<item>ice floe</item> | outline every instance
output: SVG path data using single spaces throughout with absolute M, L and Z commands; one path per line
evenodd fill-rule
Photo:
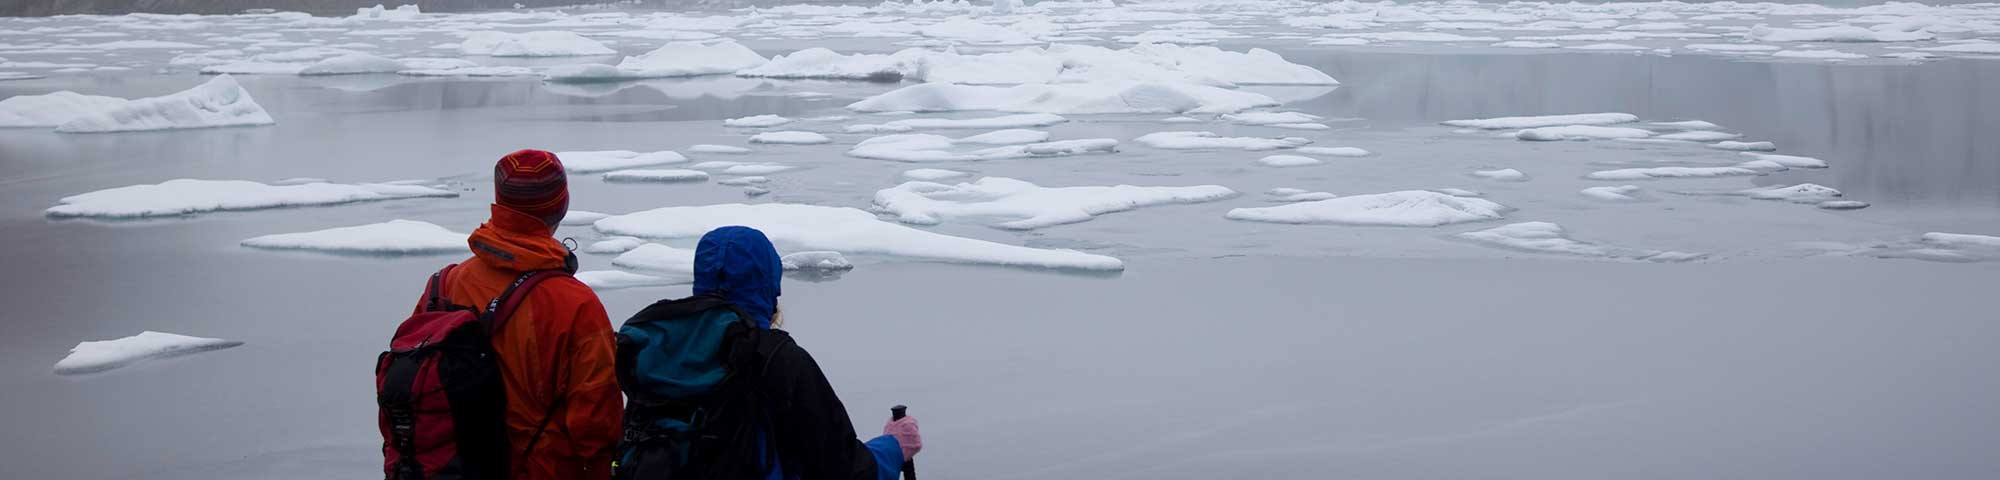
M 1499 181 L 1507 181 L 1518 182 L 1527 180 L 1527 175 L 1517 169 L 1509 168 L 1504 169 L 1478 170 L 1471 172 L 1473 176 Z
M 1236 208 L 1226 214 L 1227 218 L 1239 220 L 1296 224 L 1316 223 L 1373 226 L 1432 227 L 1449 224 L 1501 219 L 1510 208 L 1488 200 L 1453 196 L 1438 192 L 1413 190 L 1375 194 L 1357 195 L 1268 207 Z
M 59 91 L 47 94 L 14 96 L 0 101 L 0 128 L 45 127 L 55 127 L 87 112 L 103 110 L 122 105 L 128 101 L 122 98 L 79 94 L 71 91 Z
M 709 174 L 698 170 L 676 169 L 629 169 L 608 172 L 603 175 L 603 180 L 615 182 L 701 182 L 709 179 Z
M 144 361 L 163 359 L 241 346 L 244 342 L 211 338 L 196 337 L 151 331 L 146 331 L 136 335 L 112 340 L 80 342 L 63 358 L 54 365 L 54 373 L 58 375 L 77 375 L 95 373 L 122 367 Z
M 1115 152 L 1118 142 L 1114 139 L 1082 139 L 986 147 L 997 142 L 1028 140 L 1027 136 L 1011 132 L 1031 132 L 1041 137 L 1044 132 L 1020 130 L 1003 131 L 957 139 L 931 134 L 896 134 L 870 138 L 859 143 L 846 153 L 854 157 L 907 162 L 931 162 L 992 160 L 1016 158 L 1045 157 Z
M 615 51 L 599 42 L 569 31 L 544 31 L 517 33 L 494 31 L 476 31 L 468 34 L 459 46 L 460 53 L 467 55 L 482 55 L 498 57 L 544 57 L 612 55 Z
M 616 267 L 645 272 L 692 275 L 694 271 L 695 250 L 679 248 L 653 243 L 646 243 L 626 251 L 613 259 L 611 263 Z
M 1454 120 L 1442 122 L 1444 125 L 1460 127 L 1492 130 L 1515 129 L 1526 129 L 1543 127 L 1589 125 L 1606 125 L 1635 122 L 1639 117 L 1625 113 L 1589 113 L 1587 114 L 1575 114 L 1486 118 L 1482 119 Z
M 973 182 L 954 185 L 915 181 L 877 192 L 874 198 L 875 209 L 895 216 L 900 222 L 923 225 L 933 225 L 947 219 L 969 218 L 1002 220 L 992 226 L 1005 229 L 1024 230 L 1087 221 L 1098 215 L 1158 205 L 1210 202 L 1236 196 L 1236 191 L 1214 185 L 1182 187 L 1147 187 L 1126 185 L 1108 186 L 1045 187 L 1012 178 L 989 177 Z
M 599 221 L 595 226 L 604 233 L 659 239 L 688 239 L 698 237 L 717 227 L 732 225 L 745 225 L 760 229 L 783 249 L 794 251 L 824 250 L 897 256 L 934 261 L 1083 270 L 1123 270 L 1123 262 L 1115 258 L 1070 250 L 1029 248 L 928 232 L 881 220 L 868 211 L 850 208 L 778 203 L 752 205 L 730 204 L 686 207 L 669 207 L 616 216 Z
M 1883 31 L 1848 25 L 1814 28 L 1779 28 L 1757 23 L 1746 34 L 1747 38 L 1765 42 L 1908 42 L 1929 40 L 1935 38 L 1934 34 L 1922 30 L 1910 32 L 1889 30 Z
M 995 117 L 964 119 L 920 118 L 897 120 L 886 123 L 888 125 L 913 129 L 994 129 L 1039 127 L 1053 125 L 1069 121 L 1062 116 L 1044 113 L 1031 113 Z
M 943 169 L 925 168 L 907 170 L 902 173 L 903 178 L 921 181 L 934 181 L 962 177 L 971 175 L 970 173 L 961 171 Z
M 373 55 L 363 54 L 348 54 L 324 59 L 301 68 L 298 72 L 299 75 L 335 75 L 381 73 L 392 73 L 408 69 L 407 65 L 400 61 Z
M 1656 138 L 1668 140 L 1674 140 L 1700 142 L 1711 142 L 1735 139 L 1743 135 L 1733 133 L 1703 130 L 1693 130 L 1659 135 Z
M 1296 148 L 1310 144 L 1312 140 L 1296 137 L 1271 138 L 1261 137 L 1223 137 L 1212 132 L 1200 131 L 1167 131 L 1150 133 L 1134 139 L 1135 142 L 1155 148 L 1166 149 L 1237 149 L 1255 151 Z
M 1582 189 L 1579 193 L 1584 196 L 1599 200 L 1617 202 L 1630 202 L 1640 200 L 1636 195 L 1642 189 L 1635 185 L 1624 185 L 1620 186 L 1599 186 Z
M 1621 169 L 1598 171 L 1585 175 L 1586 179 L 1622 181 L 1682 178 L 1705 178 L 1735 176 L 1753 176 L 1764 175 L 1765 172 L 1753 169 L 1733 166 L 1723 167 L 1676 167 L 1657 167 Z
M 780 258 L 782 269 L 792 271 L 804 270 L 811 271 L 839 271 L 850 270 L 855 267 L 841 253 L 833 251 L 802 251 L 784 255 Z
M 50 217 L 132 218 L 178 216 L 221 211 L 236 211 L 285 207 L 322 206 L 357 202 L 426 197 L 456 197 L 456 192 L 420 185 L 315 183 L 277 186 L 248 181 L 178 179 L 156 184 L 144 184 L 100 190 L 61 198 L 58 205 L 44 211 Z
M 698 144 L 690 146 L 687 150 L 694 153 L 725 154 L 745 154 L 754 151 L 750 149 L 736 146 L 707 144 Z
M 221 75 L 189 90 L 163 96 L 137 99 L 84 112 L 70 118 L 55 129 L 59 132 L 72 133 L 97 133 L 265 125 L 275 124 L 275 120 L 229 75 Z
M 461 253 L 467 249 L 467 234 L 452 231 L 432 223 L 399 219 L 387 222 L 295 233 L 266 235 L 243 240 L 241 246 L 271 250 L 300 250 L 340 254 L 403 255 Z
M 1659 262 L 1683 262 L 1704 258 L 1705 254 L 1608 246 L 1575 240 L 1567 236 L 1567 232 L 1558 224 L 1547 222 L 1523 222 L 1458 234 L 1454 237 L 1481 244 L 1525 252 L 1570 255 L 1587 257 L 1640 260 Z
M 575 273 L 574 278 L 595 291 L 604 291 L 629 288 L 668 286 L 692 283 L 692 275 L 656 276 L 616 270 L 599 270 L 597 271 L 584 271 Z
M 724 126 L 731 127 L 760 128 L 777 126 L 791 123 L 795 120 L 789 118 L 777 115 L 765 114 L 745 117 L 726 119 L 724 121 Z
M 1794 168 L 1827 168 L 1828 164 L 1824 161 L 1816 158 L 1799 156 L 1749 152 L 1745 152 L 1741 154 L 1756 160 L 1769 161 L 1785 167 Z
M 1832 188 L 1810 183 L 1786 186 L 1782 185 L 1756 188 L 1742 191 L 1737 193 L 1756 199 L 1769 200 L 1782 200 L 1797 203 L 1817 204 L 1822 202 L 1834 200 L 1842 196 L 1842 192 Z
M 560 226 L 586 226 L 598 220 L 609 216 L 609 214 L 584 210 L 570 209 L 559 223 Z
M 1261 165 L 1272 167 L 1292 167 L 1318 165 L 1324 163 L 1320 160 L 1309 157 L 1297 155 L 1269 155 L 1256 161 Z
M 811 145 L 831 143 L 831 139 L 825 135 L 813 132 L 801 131 L 776 131 L 756 134 L 749 139 L 750 143 L 768 144 Z
M 1622 139 L 1645 138 L 1652 136 L 1654 132 L 1643 129 L 1627 127 L 1615 127 L 1588 125 L 1567 125 L 1559 126 L 1531 128 L 1518 131 L 1513 135 L 1516 139 L 1527 141 L 1553 141 L 1603 139 Z
M 1778 150 L 1776 146 L 1773 142 L 1765 141 L 1745 142 L 1739 141 L 1729 141 L 1725 140 L 1708 145 L 1708 148 L 1723 150 L 1738 151 L 1752 151 L 1765 152 Z
M 553 67 L 543 73 L 547 80 L 561 82 L 579 82 L 681 77 L 727 74 L 763 64 L 767 59 L 730 39 L 710 42 L 680 42 L 670 43 L 638 56 L 627 57 L 617 65 L 589 64 Z
M 617 254 L 626 252 L 645 244 L 645 240 L 634 237 L 618 236 L 594 242 L 581 249 L 584 253 L 597 254 Z
M 1773 53 L 1772 57 L 1783 58 L 1811 59 L 1828 60 L 1846 60 L 1867 58 L 1869 56 L 1830 49 L 1823 50 L 1784 50 Z
M 608 151 L 580 151 L 560 152 L 556 154 L 568 173 L 593 173 L 629 169 L 639 167 L 687 162 L 688 158 L 674 151 L 639 152 L 623 150 L 610 150 Z
M 1030 84 L 1007 87 L 930 83 L 910 86 L 864 99 L 847 106 L 851 110 L 865 112 L 911 111 L 926 112 L 978 110 L 1067 114 L 1124 113 L 1225 113 L 1278 105 L 1278 101 L 1263 94 L 1188 83 L 1140 82 L 1099 82 L 1066 84 Z

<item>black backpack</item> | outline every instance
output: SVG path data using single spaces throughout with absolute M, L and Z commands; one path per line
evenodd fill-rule
M 793 342 L 786 332 L 757 328 L 752 318 L 718 295 L 704 295 L 658 302 L 637 313 L 622 326 L 618 335 L 616 372 L 627 397 L 623 438 L 614 456 L 614 480 L 711 480 L 760 479 L 774 467 L 767 399 L 761 389 L 765 369 L 773 355 Z M 646 364 L 640 353 L 649 349 L 669 357 L 693 353 L 686 351 L 662 351 L 657 339 L 680 335 L 699 328 L 726 328 L 709 358 L 691 360 L 720 365 L 722 377 L 706 388 L 678 384 L 673 395 L 663 394 L 656 381 L 645 376 L 646 369 L 660 367 Z

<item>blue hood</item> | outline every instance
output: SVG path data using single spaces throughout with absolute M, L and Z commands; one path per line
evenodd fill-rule
M 718 293 L 756 320 L 759 326 L 768 328 L 779 296 L 783 270 L 780 258 L 772 243 L 760 230 L 742 226 L 724 226 L 705 234 L 700 240 L 695 253 L 693 294 Z

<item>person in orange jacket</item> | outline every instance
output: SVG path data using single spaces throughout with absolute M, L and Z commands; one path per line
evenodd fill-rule
M 622 395 L 613 372 L 615 340 L 605 309 L 591 289 L 567 275 L 549 279 L 527 293 L 523 303 L 491 339 L 498 356 L 506 392 L 506 432 L 514 454 L 509 460 L 513 479 L 609 479 L 613 450 L 622 433 Z M 468 243 L 473 256 L 450 271 L 445 296 L 461 304 L 484 305 L 527 271 L 577 268 L 574 255 L 552 235 L 569 207 L 565 170 L 553 152 L 523 149 L 503 157 L 494 168 L 495 199 L 489 220 L 471 234 Z

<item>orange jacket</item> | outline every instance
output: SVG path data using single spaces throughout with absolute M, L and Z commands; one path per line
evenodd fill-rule
M 507 391 L 507 430 L 515 457 L 511 458 L 512 479 L 608 479 L 613 450 L 622 433 L 622 397 L 614 373 L 615 338 L 608 316 L 593 290 L 572 278 L 553 278 L 538 284 L 493 338 Z M 445 282 L 446 296 L 455 304 L 482 308 L 525 271 L 565 268 L 568 252 L 540 219 L 494 204 L 490 220 L 472 233 L 468 242 L 474 255 L 454 269 Z M 529 453 L 522 455 L 546 417 L 548 425 Z M 560 397 L 563 403 L 551 417 L 550 411 Z

